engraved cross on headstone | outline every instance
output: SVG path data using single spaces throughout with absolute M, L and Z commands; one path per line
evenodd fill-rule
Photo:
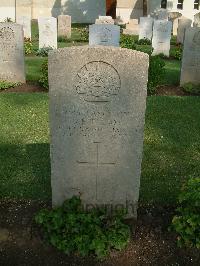
M 84 160 L 79 160 L 76 162 L 80 165 L 85 166 L 92 165 L 96 166 L 96 171 L 95 175 L 96 181 L 96 198 L 97 200 L 97 196 L 98 180 L 98 171 L 101 166 L 103 166 L 108 165 L 113 166 L 117 163 L 116 162 L 111 160 L 110 162 L 102 161 L 100 160 L 99 155 L 99 149 L 101 142 L 94 142 L 94 144 L 96 147 L 96 155 L 94 159 L 94 161 Z

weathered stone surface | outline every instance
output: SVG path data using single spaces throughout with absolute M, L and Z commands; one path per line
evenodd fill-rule
M 152 39 L 153 23 L 153 18 L 149 17 L 141 17 L 140 20 L 140 25 L 139 36 L 139 40 L 142 39 L 147 39 L 151 40 Z
M 159 8 L 161 9 L 157 9 L 152 13 L 154 14 L 150 14 L 157 20 L 168 20 L 168 11 L 165 9 Z
M 180 18 L 179 20 L 178 18 L 178 23 L 177 38 L 177 43 L 179 43 L 183 44 L 184 40 L 185 32 L 186 29 L 191 27 L 192 21 L 192 20 L 185 18 Z
M 24 37 L 30 39 L 31 39 L 31 17 L 25 16 L 21 16 L 17 18 L 17 23 L 23 26 L 24 33 Z
M 57 47 L 57 19 L 53 17 L 40 17 L 38 18 L 39 32 L 39 48 L 50 47 L 54 48 L 55 50 Z
M 65 15 L 59 15 L 58 18 L 58 36 L 60 37 L 64 37 L 71 38 L 71 16 Z
M 153 32 L 153 36 L 152 43 L 153 51 L 152 55 L 164 54 L 165 56 L 169 56 L 170 46 L 171 35 L 172 27 L 172 23 L 171 21 L 163 20 L 156 20 L 154 23 Z
M 65 199 L 70 198 L 74 195 L 80 195 L 85 205 L 90 204 L 94 206 L 104 204 L 112 205 L 115 209 L 118 205 L 129 208 L 129 215 L 136 217 L 136 210 L 139 193 L 143 140 L 143 131 L 145 115 L 146 95 L 148 72 L 148 55 L 137 51 L 112 47 L 90 47 L 86 46 L 67 48 L 51 51 L 49 55 L 50 113 L 51 140 L 52 194 L 54 206 L 60 205 Z
M 94 45 L 113 46 L 119 46 L 120 36 L 120 27 L 116 25 L 94 24 L 89 26 L 89 45 Z
M 24 55 L 24 38 L 23 29 L 21 25 L 13 23 L 0 23 L 0 80 L 4 80 L 14 82 L 20 82 L 24 83 L 25 81 Z
M 200 86 L 200 28 L 188 28 L 190 29 L 186 29 L 185 35 L 184 48 L 182 62 L 181 76 L 181 80 L 180 82 L 182 86 L 186 83 L 190 82 L 194 84 L 199 84 Z

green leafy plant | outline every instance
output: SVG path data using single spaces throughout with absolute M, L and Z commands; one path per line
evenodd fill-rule
M 178 46 L 170 50 L 170 57 L 178 60 L 181 60 L 182 58 L 183 49 L 181 45 Z
M 127 35 L 123 35 L 125 34 L 121 35 L 120 46 L 123 48 L 131 49 L 135 50 L 136 48 L 134 37 L 135 36 Z
M 193 94 L 200 94 L 200 84 L 197 84 L 187 83 L 183 85 L 183 90 L 186 92 Z
M 152 51 L 152 50 L 151 46 L 143 45 L 145 46 L 139 45 L 137 45 L 136 50 L 142 52 L 146 53 L 150 55 L 151 55 Z
M 151 40 L 144 38 L 146 39 L 141 39 L 137 41 L 137 44 L 140 45 L 151 45 Z
M 149 68 L 148 85 L 148 94 L 153 95 L 151 94 L 155 94 L 157 87 L 157 86 L 161 84 L 164 78 L 165 74 L 165 62 L 161 59 L 159 55 L 155 56 L 150 56 Z
M 42 64 L 40 71 L 41 73 L 40 77 L 39 82 L 41 86 L 48 90 L 49 89 L 48 78 L 48 60 L 46 59 Z
M 32 54 L 34 50 L 33 49 L 33 45 L 30 39 L 31 38 L 24 38 L 24 44 L 25 54 L 27 55 Z
M 74 28 L 74 29 L 79 37 L 77 37 L 79 38 L 75 40 L 78 42 L 88 42 L 89 40 L 89 28 L 90 27 L 86 26 L 83 28 Z
M 48 56 L 49 51 L 53 50 L 53 48 L 49 46 L 50 47 L 44 47 L 39 49 L 36 53 L 37 56 L 46 57 Z
M 19 83 L 9 82 L 4 80 L 0 80 L 0 90 L 4 90 L 15 87 L 21 85 L 21 83 L 17 82 Z
M 185 184 L 179 197 L 179 203 L 180 207 L 177 208 L 177 215 L 173 217 L 172 223 L 172 227 L 178 234 L 178 246 L 182 247 L 183 246 L 200 248 L 200 178 L 190 178 L 186 184 Z
M 113 215 L 108 217 L 105 210 L 101 209 L 93 209 L 89 211 L 83 209 L 80 198 L 75 196 L 70 199 L 65 201 L 61 207 L 50 210 L 42 210 L 36 215 L 35 219 L 36 223 L 40 226 L 46 240 L 53 246 L 67 254 L 76 253 L 80 254 L 82 256 L 86 256 L 94 253 L 99 258 L 103 258 L 108 255 L 111 249 L 121 250 L 125 248 L 129 241 L 130 237 L 130 228 L 123 222 L 124 212 L 120 211 L 113 213 Z

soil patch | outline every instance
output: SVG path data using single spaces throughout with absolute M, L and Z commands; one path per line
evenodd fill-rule
M 136 230 L 132 237 L 131 242 L 124 252 L 112 252 L 111 256 L 104 261 L 97 261 L 94 257 L 82 258 L 78 256 L 68 256 L 61 253 L 52 247 L 43 242 L 37 228 L 33 222 L 33 218 L 36 212 L 42 208 L 51 206 L 49 202 L 29 201 L 24 201 L 2 200 L 0 203 L 0 230 L 3 236 L 0 240 L 0 266 L 25 266 L 29 265 L 38 266 L 72 265 L 76 266 L 85 265 L 119 266 L 142 265 L 199 265 L 200 259 L 200 252 L 196 249 L 181 249 L 176 246 L 176 237 L 174 233 L 168 232 L 168 228 L 175 210 L 170 207 L 166 207 L 140 206 Z
M 30 82 L 26 82 L 28 83 L 22 84 L 13 88 L 10 88 L 6 90 L 0 90 L 0 93 L 12 93 L 12 92 L 16 93 L 17 92 L 22 93 L 26 93 L 43 92 L 47 92 L 47 90 L 46 90 L 38 84 L 36 83 Z
M 177 86 L 162 85 L 164 86 L 160 86 L 157 90 L 156 95 L 165 96 L 189 96 L 190 94 L 185 92 L 181 87 Z

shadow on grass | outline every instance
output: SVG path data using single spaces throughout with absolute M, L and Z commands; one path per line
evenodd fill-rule
M 200 97 L 162 97 L 156 96 L 148 98 L 145 129 L 144 150 L 143 156 L 141 184 L 140 198 L 142 202 L 148 202 L 168 204 L 174 204 L 176 201 L 182 184 L 191 176 L 196 177 L 200 177 L 200 150 L 199 146 L 200 142 L 200 111 Z
M 45 143 L 43 144 L 31 144 L 13 145 L 6 144 L 0 145 L 0 178 L 1 182 L 0 189 L 0 197 L 22 198 L 35 199 L 41 199 L 45 200 L 51 198 L 50 173 L 50 153 L 49 144 Z

